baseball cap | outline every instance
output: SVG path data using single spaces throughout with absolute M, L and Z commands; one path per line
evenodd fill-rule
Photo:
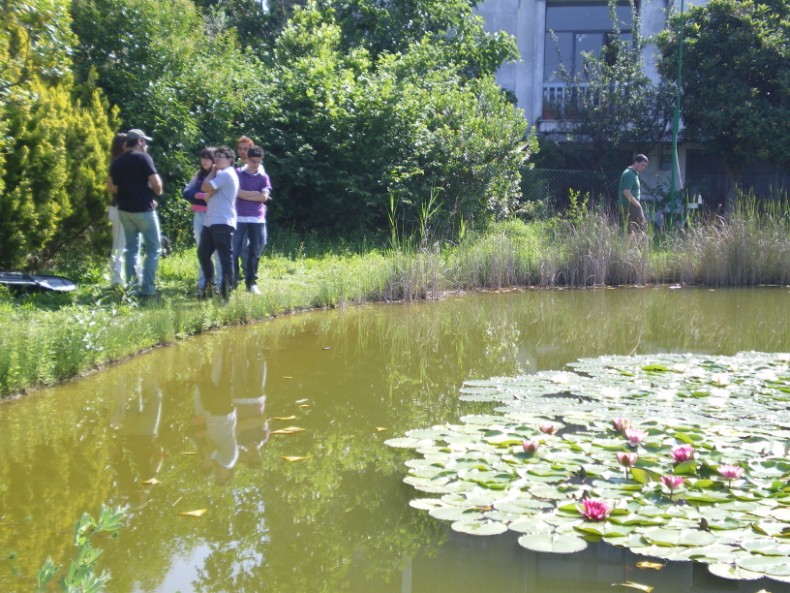
M 148 142 L 152 141 L 153 139 L 145 134 L 142 130 L 138 129 L 132 129 L 127 132 L 127 138 L 130 140 L 136 140 L 143 139 Z

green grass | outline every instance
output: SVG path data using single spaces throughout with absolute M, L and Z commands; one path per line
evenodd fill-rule
M 162 298 L 153 302 L 138 302 L 110 286 L 105 265 L 82 259 L 52 271 L 76 279 L 80 289 L 68 294 L 41 293 L 16 296 L 0 290 L 0 396 L 7 396 L 72 378 L 151 347 L 167 344 L 222 326 L 249 323 L 293 311 L 377 301 L 436 299 L 446 292 L 521 287 L 585 287 L 605 285 L 680 283 L 722 286 L 790 284 L 790 217 L 786 203 L 767 211 L 748 205 L 734 211 L 727 221 L 697 221 L 667 237 L 652 237 L 646 249 L 627 248 L 619 227 L 598 212 L 576 213 L 572 218 L 526 223 L 512 220 L 495 225 L 484 235 L 467 231 L 460 242 L 397 241 L 398 248 L 368 248 L 355 252 L 349 245 L 322 250 L 311 246 L 309 258 L 302 243 L 290 241 L 289 252 L 268 253 L 260 262 L 260 297 L 237 290 L 226 305 L 217 300 L 199 301 L 194 298 L 197 266 L 194 250 L 162 258 L 157 279 Z

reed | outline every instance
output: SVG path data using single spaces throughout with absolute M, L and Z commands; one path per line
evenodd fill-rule
M 347 246 L 321 250 L 312 245 L 310 258 L 299 245 L 288 253 L 270 253 L 261 261 L 259 286 L 262 296 L 235 291 L 228 302 L 195 300 L 196 266 L 194 252 L 175 254 L 161 260 L 159 279 L 163 300 L 139 303 L 120 291 L 108 288 L 100 270 L 83 262 L 78 265 L 80 290 L 68 295 L 40 295 L 14 296 L 0 289 L 0 397 L 67 380 L 144 350 L 223 326 L 255 322 L 292 311 L 376 301 L 436 299 L 448 291 L 500 290 L 526 286 L 543 288 L 679 282 L 715 286 L 751 286 L 765 284 L 790 284 L 790 212 L 786 198 L 765 206 L 745 198 L 726 219 L 697 220 L 663 240 L 652 236 L 647 246 L 627 248 L 620 227 L 599 208 L 579 208 L 571 216 L 527 223 L 511 220 L 493 225 L 486 233 L 464 232 L 459 241 L 440 241 L 424 232 L 420 237 L 395 237 L 388 247 L 355 251 Z

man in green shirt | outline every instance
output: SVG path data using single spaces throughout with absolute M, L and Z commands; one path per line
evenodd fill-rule
M 621 174 L 618 195 L 618 203 L 621 207 L 621 211 L 624 217 L 626 208 L 628 212 L 627 229 L 627 243 L 629 247 L 635 239 L 641 242 L 646 238 L 646 219 L 640 201 L 640 186 L 639 173 L 644 171 L 648 164 L 648 159 L 644 154 L 639 154 L 634 157 L 633 163 Z

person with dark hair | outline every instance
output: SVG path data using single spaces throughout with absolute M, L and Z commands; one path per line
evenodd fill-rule
M 235 202 L 239 187 L 238 176 L 233 166 L 234 156 L 233 150 L 225 145 L 214 150 L 214 163 L 211 171 L 202 182 L 201 191 L 206 192 L 207 212 L 198 247 L 198 258 L 201 264 L 206 281 L 206 289 L 200 296 L 208 296 L 213 289 L 215 278 L 215 272 L 211 257 L 215 251 L 219 252 L 220 264 L 222 270 L 221 295 L 223 300 L 228 300 L 230 288 L 234 285 L 234 272 L 232 262 L 232 246 L 233 236 L 236 226 L 236 211 Z
M 108 209 L 108 217 L 112 226 L 112 241 L 110 262 L 111 268 L 111 285 L 115 286 L 124 284 L 124 252 L 126 243 L 122 227 L 120 223 L 118 211 L 117 198 L 115 193 L 110 192 L 111 200 Z M 125 151 L 125 145 L 127 138 L 127 134 L 123 132 L 119 132 L 113 138 L 110 150 L 110 164 Z M 111 184 L 111 179 L 108 171 L 107 185 L 109 191 Z
M 258 146 L 251 146 L 247 153 L 247 164 L 237 169 L 239 188 L 236 202 L 237 218 L 237 225 L 233 241 L 233 252 L 232 256 L 236 281 L 240 281 L 239 259 L 242 258 L 246 289 L 253 294 L 260 294 L 257 284 L 260 257 L 267 240 L 266 217 L 266 202 L 270 201 L 271 184 L 268 176 L 262 171 L 263 149 Z
M 200 237 L 205 221 L 207 206 L 205 199 L 205 192 L 201 191 L 201 186 L 206 177 L 210 174 L 214 163 L 213 147 L 205 147 L 199 151 L 199 158 L 200 166 L 182 192 L 183 197 L 190 202 L 193 215 L 193 230 L 196 246 L 199 246 Z M 206 289 L 206 282 L 202 267 L 198 261 L 198 278 L 197 283 L 198 295 Z M 219 285 L 222 283 L 222 271 L 219 261 L 219 255 L 216 251 L 213 258 Z
M 620 179 L 618 195 L 618 201 L 621 206 L 621 211 L 624 219 L 627 208 L 627 245 L 630 246 L 636 239 L 640 244 L 646 237 L 646 219 L 640 201 L 641 190 L 639 174 L 647 168 L 648 158 L 643 154 L 637 154 L 634 158 L 632 164 L 623 171 Z
M 147 145 L 152 139 L 139 129 L 128 130 L 125 145 L 127 150 L 112 162 L 110 169 L 111 178 L 108 182 L 108 189 L 117 196 L 120 222 L 123 228 L 126 242 L 125 257 L 125 272 L 127 284 L 136 291 L 139 283 L 139 295 L 145 298 L 154 297 L 156 292 L 155 279 L 162 247 L 159 220 L 156 211 L 157 203 L 156 198 L 162 194 L 163 184 L 152 159 L 147 153 Z M 145 252 L 142 279 L 141 283 L 135 268 L 135 263 L 140 256 L 141 246 L 141 237 Z

